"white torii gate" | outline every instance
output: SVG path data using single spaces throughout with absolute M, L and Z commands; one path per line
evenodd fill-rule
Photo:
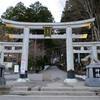
M 21 42 L 0 42 L 0 64 L 4 65 L 3 64 L 4 60 L 4 53 L 22 53 L 22 49 L 20 49 L 16 50 L 16 47 L 21 47 L 22 48 L 23 43 Z M 8 50 L 4 47 L 12 47 L 10 48 L 12 49 Z
M 94 18 L 90 19 L 81 21 L 70 22 L 58 23 L 37 23 L 21 22 L 14 21 L 3 19 L 1 19 L 4 24 L 5 22 L 6 26 L 15 28 L 24 29 L 24 34 L 20 36 L 24 37 L 23 38 L 23 48 L 22 53 L 21 68 L 21 73 L 24 77 L 25 73 L 26 70 L 27 72 L 28 56 L 29 40 L 30 37 L 34 37 L 37 38 L 39 37 L 37 36 L 35 37 L 35 35 L 30 35 L 29 32 L 30 34 L 30 29 L 44 29 L 44 27 L 48 26 L 53 28 L 51 29 L 66 29 L 66 34 L 61 36 L 64 37 L 66 40 L 66 46 L 67 62 L 67 71 L 73 70 L 74 72 L 74 68 L 73 53 L 72 38 L 74 37 L 72 33 L 72 29 L 74 28 L 89 27 L 91 23 L 92 22 L 96 19 Z M 57 38 L 56 36 L 52 35 L 51 37 L 47 37 L 41 36 L 38 38 L 43 38 L 46 39 L 44 38 L 49 38 L 53 39 L 54 37 Z M 65 82 L 68 81 L 66 82 L 70 81 L 68 80 L 73 81 L 73 78 L 68 78 L 70 79 L 66 79 Z M 18 36 L 14 36 L 10 35 L 12 38 L 16 38 Z M 58 38 L 62 37 L 58 35 Z

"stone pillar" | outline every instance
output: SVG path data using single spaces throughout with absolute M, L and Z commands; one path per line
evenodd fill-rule
M 94 56 L 97 60 L 98 57 L 97 56 L 97 49 L 95 44 L 93 44 L 92 48 L 93 54 L 93 58 Z
M 21 64 L 21 69 L 20 73 L 21 71 L 20 78 L 27 78 L 28 62 L 28 56 L 29 42 L 29 32 L 31 30 L 27 27 L 24 28 L 23 41 L 22 53 Z
M 73 56 L 73 52 L 72 39 L 72 28 L 70 26 L 66 29 L 67 37 L 66 41 L 67 47 L 66 45 L 67 48 L 67 52 L 66 50 L 67 56 L 67 71 L 74 70 L 74 65 Z
M 1 55 L 0 64 L 4 65 L 3 64 L 4 60 L 4 51 L 3 53 L 4 49 L 4 46 L 2 45 L 0 45 L 0 51 Z
M 81 64 L 80 55 L 80 53 L 78 53 L 78 64 Z
M 74 66 L 73 54 L 73 50 L 72 39 L 72 29 L 70 25 L 69 24 L 66 30 L 66 52 L 67 56 L 66 54 L 67 58 L 67 79 L 64 80 L 64 82 L 74 82 L 77 81 L 73 79 L 75 79 Z
M 12 50 L 15 50 L 15 46 L 12 46 Z

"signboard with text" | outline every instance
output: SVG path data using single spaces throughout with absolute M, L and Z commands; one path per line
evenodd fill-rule
M 93 68 L 93 72 L 94 78 L 100 78 L 100 68 Z
M 46 26 L 48 27 L 44 27 L 44 34 L 45 38 L 46 36 L 50 36 L 51 38 L 51 33 L 52 27 Z
M 18 73 L 19 71 L 19 65 L 14 65 L 14 73 Z
M 25 71 L 26 59 L 22 59 L 21 62 L 21 74 L 25 74 Z

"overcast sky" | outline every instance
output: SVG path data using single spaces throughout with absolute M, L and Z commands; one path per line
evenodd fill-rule
M 48 7 L 48 8 L 51 12 L 54 17 L 56 22 L 60 22 L 61 15 L 65 5 L 65 1 L 67 0 L 0 0 L 0 17 L 3 13 L 4 12 L 5 12 L 8 7 L 13 6 L 13 7 L 19 2 L 23 2 L 25 6 L 29 7 L 28 6 L 32 3 L 32 4 L 37 1 L 41 1 L 39 2 L 43 4 L 41 5 Z

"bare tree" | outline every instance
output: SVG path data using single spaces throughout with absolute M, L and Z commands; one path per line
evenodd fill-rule
M 95 23 L 93 23 L 92 37 L 93 36 L 95 36 L 96 40 L 100 40 L 100 36 L 99 32 L 100 28 L 99 20 L 100 18 L 99 14 L 100 6 L 100 1 L 98 0 L 99 1 L 95 0 L 78 0 L 83 6 L 84 8 L 87 12 L 90 17 L 91 18 L 95 17 Z

